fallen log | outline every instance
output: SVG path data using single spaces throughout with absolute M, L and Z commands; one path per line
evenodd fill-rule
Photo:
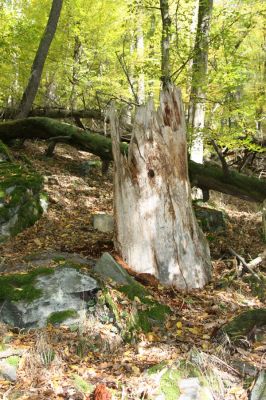
M 111 139 L 88 130 L 84 130 L 75 126 L 57 121 L 53 119 L 44 117 L 31 117 L 26 119 L 10 121 L 0 123 L 0 139 L 7 144 L 15 139 L 35 139 L 60 141 L 65 142 L 79 149 L 93 154 L 99 156 L 102 160 L 109 161 L 113 160 Z M 266 180 L 250 177 L 230 170 L 226 176 L 222 169 L 209 163 L 203 165 L 190 161 L 189 164 L 189 173 L 191 185 L 199 187 L 206 191 L 213 190 L 234 196 L 245 200 L 262 203 L 266 197 Z M 128 144 L 121 141 L 120 148 L 122 153 L 127 154 Z
M 55 119 L 74 118 L 83 118 L 100 120 L 104 120 L 104 116 L 100 110 L 94 109 L 89 109 L 75 110 L 60 108 L 61 107 L 55 108 L 47 108 L 38 108 L 32 109 L 29 113 L 29 117 L 46 117 Z M 18 110 L 13 108 L 6 108 L 2 110 L 0 114 L 2 119 L 14 119 L 14 116 L 17 114 Z

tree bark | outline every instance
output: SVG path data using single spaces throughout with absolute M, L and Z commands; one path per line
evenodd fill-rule
M 46 28 L 39 45 L 31 70 L 31 74 L 26 88 L 23 94 L 21 102 L 19 107 L 19 111 L 16 117 L 18 119 L 27 117 L 37 93 L 43 69 L 51 43 L 54 37 L 56 30 L 62 7 L 63 0 L 53 0 L 51 9 L 49 17 Z
M 170 65 L 170 42 L 171 20 L 169 11 L 169 7 L 168 0 L 160 0 L 160 5 L 162 24 L 161 50 L 161 79 L 163 87 L 167 87 L 171 80 Z
M 205 96 L 207 75 L 208 59 L 208 41 L 210 26 L 210 22 L 213 5 L 213 0 L 199 0 L 198 15 L 198 19 L 195 42 L 192 69 L 192 77 L 189 112 L 189 124 L 192 129 L 192 142 L 190 154 L 191 160 L 203 164 L 203 141 L 202 132 L 205 122 Z
M 110 161 L 113 159 L 112 152 L 112 144 L 110 138 L 89 131 L 85 131 L 75 126 L 60 122 L 56 120 L 44 117 L 31 117 L 26 119 L 5 122 L 0 124 L 0 140 L 8 143 L 15 139 L 30 139 L 53 140 L 56 142 L 65 142 L 84 151 L 89 152 L 98 156 L 103 160 Z M 197 186 L 206 190 L 214 190 L 244 199 L 250 201 L 262 203 L 266 197 L 266 181 L 253 177 L 249 177 L 231 170 L 226 177 L 221 167 L 215 166 L 210 163 L 203 165 L 190 161 L 189 164 L 189 173 L 192 186 Z M 127 143 L 120 143 L 121 152 L 127 155 L 128 148 Z
M 164 284 L 181 289 L 201 288 L 208 282 L 211 276 L 211 263 L 208 244 L 196 221 L 192 206 L 188 171 L 185 123 L 180 91 L 170 85 L 161 93 L 160 106 L 156 113 L 152 101 L 138 109 L 127 157 L 121 154 L 120 147 L 120 138 L 117 120 L 114 114 L 110 117 L 115 170 L 114 175 L 114 208 L 116 229 L 115 236 L 115 247 L 124 260 L 134 270 L 139 273 L 148 273 L 153 275 Z

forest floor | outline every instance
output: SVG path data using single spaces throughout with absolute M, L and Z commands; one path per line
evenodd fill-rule
M 17 382 L 0 381 L 0 395 L 7 399 L 90 399 L 88 394 L 97 383 L 102 383 L 112 391 L 114 398 L 129 399 L 143 399 L 150 384 L 143 373 L 147 368 L 163 361 L 175 362 L 180 359 L 188 359 L 193 348 L 223 362 L 236 383 L 229 389 L 225 389 L 220 398 L 244 400 L 248 399 L 248 393 L 254 379 L 247 385 L 245 380 L 232 366 L 232 360 L 246 361 L 260 370 L 266 367 L 265 349 L 266 343 L 250 341 L 247 347 L 226 348 L 217 344 L 213 339 L 215 332 L 232 317 L 247 309 L 266 306 L 251 292 L 249 285 L 240 277 L 231 279 L 238 267 L 238 261 L 228 253 L 228 245 L 249 262 L 265 250 L 265 245 L 262 238 L 261 217 L 258 206 L 220 194 L 212 194 L 211 204 L 227 214 L 227 234 L 214 234 L 208 235 L 213 264 L 213 281 L 202 290 L 186 294 L 166 288 L 153 286 L 149 288 L 163 303 L 169 305 L 173 311 L 173 315 L 167 321 L 163 332 L 156 330 L 145 335 L 141 335 L 136 343 L 108 349 L 103 345 L 101 351 L 91 352 L 80 358 L 76 351 L 77 333 L 65 328 L 49 328 L 34 332 L 9 332 L 3 325 L 0 335 L 7 337 L 12 345 L 28 349 L 28 356 L 19 367 Z M 99 258 L 103 251 L 113 252 L 112 235 L 95 231 L 92 226 L 92 215 L 99 212 L 112 213 L 112 169 L 102 178 L 100 162 L 90 167 L 89 171 L 84 171 L 87 161 L 96 159 L 65 145 L 58 145 L 54 157 L 49 159 L 44 156 L 44 147 L 39 142 L 31 143 L 26 142 L 24 152 L 34 166 L 45 178 L 45 189 L 49 196 L 49 209 L 36 224 L 0 246 L 1 261 L 10 264 L 10 272 L 23 270 L 25 256 L 37 251 L 54 250 L 75 253 L 91 258 Z M 40 342 L 45 339 L 48 346 L 52 346 L 58 357 L 48 366 L 34 364 L 34 352 L 39 352 Z M 228 282 L 224 286 L 220 282 Z

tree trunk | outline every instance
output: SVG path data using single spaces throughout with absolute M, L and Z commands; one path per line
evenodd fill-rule
M 263 231 L 263 235 L 265 243 L 266 243 L 266 198 L 263 203 L 262 210 L 262 219 Z
M 213 4 L 213 0 L 199 0 L 198 15 L 198 20 L 194 50 L 192 69 L 192 77 L 190 101 L 189 114 L 189 124 L 192 129 L 192 144 L 190 154 L 191 160 L 203 164 L 203 135 L 202 131 L 204 127 L 205 119 L 205 96 L 207 75 L 208 57 L 208 41 L 210 26 L 210 21 Z
M 146 107 L 141 107 L 137 113 L 131 141 L 128 151 L 128 158 L 121 154 L 119 133 L 117 121 L 114 114 L 110 117 L 115 168 L 114 179 L 114 207 L 116 228 L 115 239 L 115 245 L 116 249 L 131 268 L 139 273 L 149 273 L 156 276 L 161 283 L 181 289 L 201 288 L 208 282 L 211 276 L 211 264 L 208 244 L 198 225 L 192 208 L 190 187 L 188 175 L 185 123 L 180 92 L 174 87 L 169 85 L 161 94 L 159 110 L 155 112 L 152 100 Z
M 51 9 L 47 25 L 44 33 L 41 40 L 31 69 L 31 73 L 28 84 L 23 94 L 21 102 L 19 107 L 19 111 L 16 117 L 18 119 L 23 118 L 27 116 L 32 106 L 34 100 L 37 93 L 43 69 L 51 43 L 55 34 L 57 26 L 61 11 L 63 0 L 53 0 Z
M 99 156 L 103 160 L 110 161 L 113 159 L 112 152 L 112 144 L 109 138 L 90 131 L 84 131 L 84 130 L 69 124 L 63 123 L 53 119 L 42 117 L 32 117 L 27 119 L 4 122 L 0 124 L 0 139 L 7 144 L 14 139 L 38 139 L 59 142 L 65 142 L 77 148 Z M 189 173 L 192 186 L 197 186 L 205 190 L 214 190 L 254 202 L 263 202 L 266 197 L 266 181 L 255 177 L 251 177 L 232 171 L 225 175 L 223 169 L 210 163 L 203 165 L 190 161 L 189 164 Z M 128 150 L 128 144 L 121 142 L 120 147 L 122 154 L 127 154 Z
M 170 46 L 171 24 L 171 20 L 169 11 L 169 7 L 168 0 L 160 0 L 160 5 L 162 24 L 161 50 L 161 79 L 163 87 L 167 87 L 171 80 L 170 65 Z
M 139 104 L 144 104 L 145 102 L 145 75 L 143 72 L 143 63 L 145 50 L 144 43 L 144 35 L 142 27 L 142 21 L 140 21 L 137 31 L 136 44 L 138 62 L 141 63 L 141 71 L 138 76 L 138 91 L 137 89 L 138 96 L 138 100 Z

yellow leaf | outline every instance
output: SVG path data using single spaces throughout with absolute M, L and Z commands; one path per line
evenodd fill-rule
M 209 347 L 209 343 L 208 342 L 204 342 L 202 345 L 202 349 L 205 350 L 207 350 Z
M 4 380 L 0 380 L 0 385 L 4 385 L 5 386 L 10 384 L 10 381 Z
M 206 334 L 205 334 L 201 337 L 205 340 L 209 340 L 210 338 L 210 336 Z
M 177 330 L 176 333 L 177 336 L 182 336 L 183 332 L 182 330 Z
M 79 366 L 75 365 L 70 365 L 70 368 L 74 370 L 78 370 L 79 368 Z
M 182 329 L 182 325 L 183 326 L 181 321 L 179 321 L 176 323 L 176 327 L 179 329 Z
M 133 365 L 132 368 L 133 373 L 135 374 L 139 374 L 140 373 L 140 369 L 136 366 Z
M 243 393 L 243 388 L 239 386 L 238 386 L 231 388 L 229 391 L 230 394 L 238 394 Z
M 41 246 L 42 245 L 41 241 L 37 238 L 35 238 L 33 239 L 34 243 L 38 246 Z
M 158 337 L 155 333 L 151 332 L 148 332 L 146 335 L 147 340 L 150 342 L 154 342 L 158 341 L 159 338 Z
M 192 327 L 194 328 L 187 328 L 189 332 L 193 333 L 191 334 L 199 335 L 199 333 L 200 333 L 198 328 L 196 327 Z

